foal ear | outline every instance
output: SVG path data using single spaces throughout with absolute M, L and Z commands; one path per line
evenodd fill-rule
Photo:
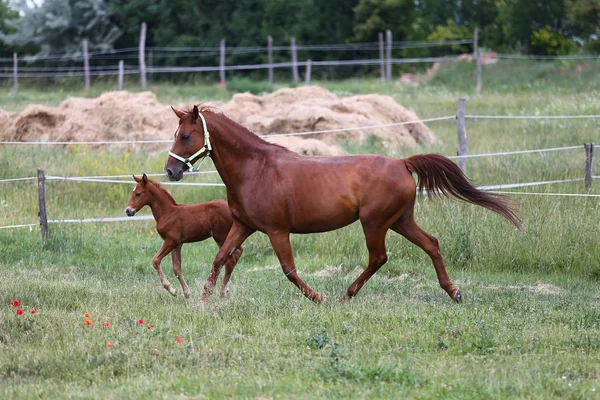
M 142 178 L 142 182 L 145 187 L 148 183 L 148 179 L 145 173 L 144 173 Z
M 132 175 L 135 182 L 136 181 L 138 183 L 142 180 L 134 175 Z
M 171 108 L 175 114 L 180 120 L 185 114 L 184 112 L 176 109 L 172 106 L 171 107 Z
M 198 105 L 194 105 L 193 107 L 192 116 L 192 121 L 194 124 L 199 116 L 199 110 L 197 106 Z

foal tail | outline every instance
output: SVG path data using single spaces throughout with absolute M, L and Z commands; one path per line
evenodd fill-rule
M 416 155 L 403 160 L 410 172 L 416 173 L 419 179 L 418 186 L 419 194 L 426 190 L 428 196 L 435 195 L 451 196 L 470 203 L 484 207 L 503 216 L 520 229 L 521 225 L 520 221 L 516 214 L 512 204 L 508 201 L 506 197 L 501 195 L 488 193 L 473 186 L 469 180 L 458 166 L 448 158 L 437 154 L 427 154 L 423 155 Z

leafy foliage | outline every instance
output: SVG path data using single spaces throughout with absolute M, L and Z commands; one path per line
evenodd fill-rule
M 7 23 L 16 32 L 2 35 L 3 41 L 10 45 L 24 46 L 29 44 L 35 46 L 39 55 L 58 53 L 76 54 L 81 52 L 81 41 L 87 38 L 91 50 L 95 49 L 100 50 L 111 49 L 114 42 L 120 34 L 120 29 L 110 21 L 111 14 L 103 0 L 46 0 L 40 5 L 32 4 L 24 0 L 20 0 L 14 4 L 22 17 Z

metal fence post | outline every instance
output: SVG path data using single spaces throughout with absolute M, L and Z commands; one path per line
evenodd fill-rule
M 18 61 L 17 52 L 13 53 L 13 97 L 16 97 L 18 93 Z
M 220 74 L 220 79 L 219 83 L 221 84 L 225 84 L 226 80 L 225 69 L 225 56 L 226 50 L 225 43 L 225 39 L 221 39 L 220 44 L 220 70 L 219 68 Z
M 269 35 L 267 39 L 268 39 L 267 55 L 268 59 L 268 79 L 269 85 L 273 85 L 273 53 L 272 44 L 273 40 L 271 36 Z

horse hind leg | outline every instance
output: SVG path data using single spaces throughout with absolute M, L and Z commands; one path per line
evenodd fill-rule
M 415 222 L 412 213 L 412 209 L 401 217 L 397 222 L 392 225 L 391 229 L 400 234 L 413 243 L 425 251 L 430 257 L 434 265 L 440 286 L 445 290 L 452 299 L 458 303 L 462 301 L 462 294 L 460 290 L 454 286 L 447 273 L 440 250 L 438 240 L 421 229 Z
M 172 262 L 173 272 L 176 277 L 179 281 L 183 291 L 186 299 L 189 299 L 191 293 L 189 288 L 182 274 L 182 264 L 181 251 L 182 245 L 179 245 L 173 250 L 172 255 Z
M 221 297 L 225 296 L 229 291 L 229 284 L 231 276 L 236 265 L 243 252 L 243 246 L 238 247 L 240 248 L 235 249 L 233 253 L 229 257 L 225 265 L 225 273 L 222 286 L 220 293 Z
M 385 239 L 387 229 L 379 227 L 373 229 L 363 226 L 363 230 L 365 235 L 366 243 L 369 253 L 369 262 L 367 267 L 359 277 L 348 287 L 346 295 L 340 301 L 347 301 L 354 297 L 364 285 L 388 260 L 386 252 Z

